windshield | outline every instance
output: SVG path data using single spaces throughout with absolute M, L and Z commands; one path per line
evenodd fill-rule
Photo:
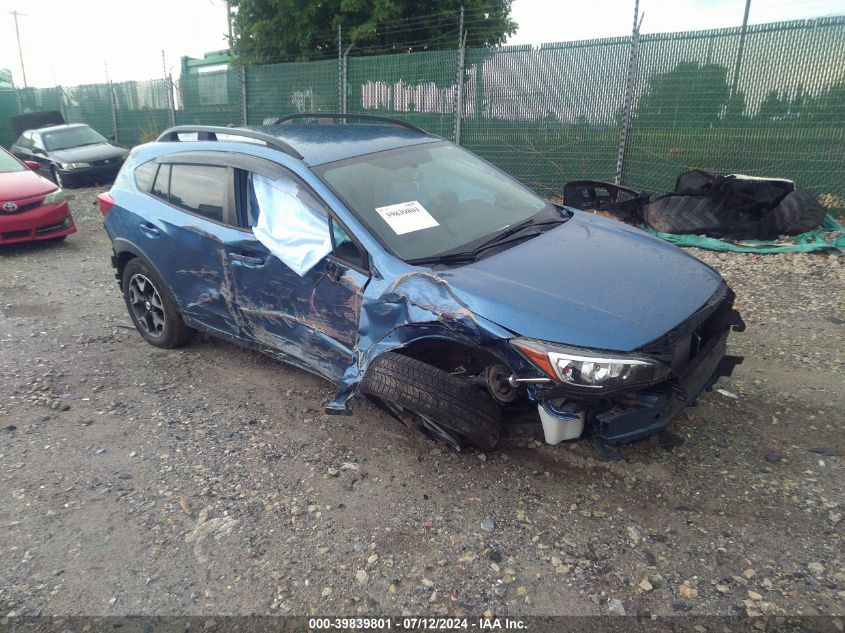
M 550 204 L 502 172 L 448 141 L 405 147 L 328 164 L 316 170 L 321 177 L 377 236 L 383 244 L 404 260 L 424 259 L 476 241 L 531 218 L 546 209 L 553 212 Z
M 25 171 L 27 168 L 12 156 L 4 151 L 0 150 L 0 173 L 4 173 Z
M 87 126 L 81 126 L 43 133 L 42 136 L 47 150 L 51 151 L 67 149 L 82 146 L 103 143 L 108 143 L 107 139 L 91 128 Z

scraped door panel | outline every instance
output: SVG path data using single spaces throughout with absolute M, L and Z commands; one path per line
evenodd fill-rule
M 252 339 L 281 359 L 337 382 L 352 362 L 358 334 L 358 322 L 362 293 L 367 280 L 365 276 L 327 256 L 302 277 L 296 273 L 251 235 L 242 232 L 244 239 L 231 245 L 230 260 L 236 292 L 235 299 L 239 310 L 241 331 L 244 336 Z
M 156 265 L 170 287 L 183 314 L 201 323 L 206 327 L 230 335 L 237 335 L 239 331 L 232 295 L 231 276 L 228 272 L 227 241 L 240 235 L 238 228 L 219 223 L 224 219 L 228 195 L 225 169 L 205 166 L 172 166 L 175 176 L 170 178 L 171 165 L 161 165 L 150 196 L 144 196 L 147 202 L 143 217 L 139 221 L 136 234 L 142 249 Z M 179 206 L 194 210 L 190 213 Z

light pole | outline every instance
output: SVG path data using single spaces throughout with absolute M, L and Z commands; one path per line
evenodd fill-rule
M 16 10 L 9 12 L 14 17 L 17 41 L 20 62 L 24 87 L 28 87 L 27 82 L 23 58 L 22 53 L 21 44 L 18 21 L 18 16 L 24 16 L 24 14 L 19 14 Z

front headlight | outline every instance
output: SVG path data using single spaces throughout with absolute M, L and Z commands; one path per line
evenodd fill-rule
M 91 167 L 89 163 L 81 162 L 76 163 L 60 163 L 60 167 L 65 170 L 69 170 L 85 168 Z
M 658 361 L 644 356 L 624 354 L 616 354 L 562 346 L 532 339 L 518 338 L 510 341 L 522 354 L 553 379 L 564 385 L 587 390 L 612 391 L 655 383 L 666 377 L 671 370 L 668 366 Z
M 43 204 L 58 204 L 66 201 L 67 197 L 62 189 L 57 189 L 57 190 L 47 195 L 44 199 Z

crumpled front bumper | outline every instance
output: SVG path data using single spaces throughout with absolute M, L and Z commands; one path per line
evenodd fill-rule
M 629 395 L 625 394 L 617 397 L 614 404 L 606 411 L 594 415 L 592 422 L 593 435 L 604 443 L 615 445 L 634 441 L 661 431 L 687 406 L 693 402 L 720 377 L 731 375 L 734 367 L 742 361 L 741 357 L 725 356 L 728 331 L 713 337 L 678 376 L 660 389 L 648 390 Z
M 670 365 L 673 369 L 669 378 L 657 384 L 629 391 L 591 397 L 587 394 L 580 396 L 563 392 L 559 383 L 528 385 L 529 398 L 541 403 L 556 398 L 563 398 L 579 403 L 585 412 L 585 428 L 600 445 L 617 445 L 632 442 L 662 431 L 676 418 L 683 408 L 694 402 L 702 392 L 711 387 L 719 377 L 731 375 L 735 366 L 743 361 L 741 357 L 726 356 L 727 339 L 731 331 L 744 331 L 745 325 L 740 315 L 733 307 L 734 293 L 724 284 L 701 310 L 663 337 L 645 346 L 640 350 Z

